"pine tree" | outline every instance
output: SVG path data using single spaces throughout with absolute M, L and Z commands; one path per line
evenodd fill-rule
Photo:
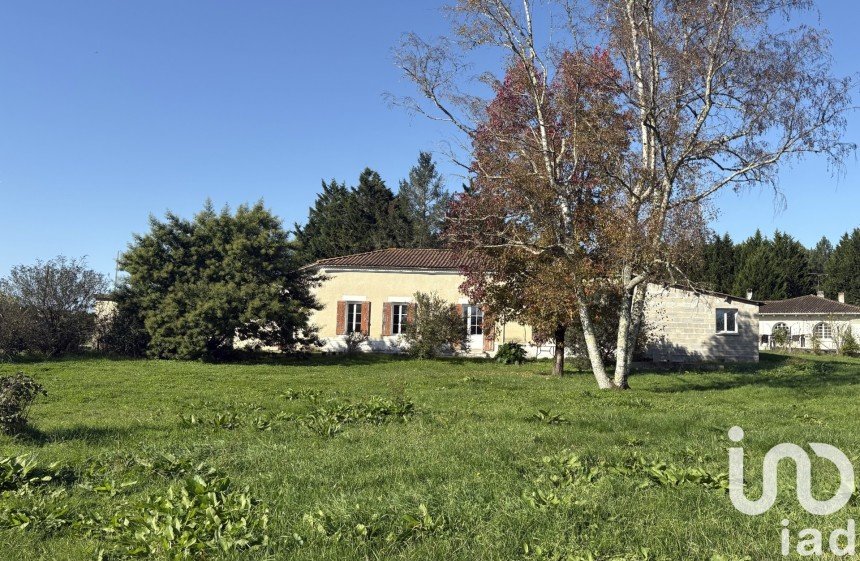
M 406 245 L 411 236 L 411 224 L 394 194 L 386 185 L 378 173 L 367 167 L 359 177 L 359 183 L 352 192 L 347 209 L 346 222 L 352 224 L 352 229 L 357 240 L 358 252 Z
M 263 346 L 277 346 L 286 351 L 315 342 L 315 332 L 309 325 L 310 313 L 319 307 L 311 290 L 317 281 L 313 274 L 298 267 L 294 247 L 280 221 L 261 204 L 239 206 L 235 213 L 226 208 L 219 213 L 208 203 L 191 221 L 169 212 L 163 222 L 151 216 L 149 233 L 137 236 L 120 260 L 120 267 L 129 274 L 126 285 L 120 293 L 120 305 L 136 310 L 149 337 L 148 354 L 154 357 L 191 359 L 229 352 L 237 338 L 259 340 Z
M 443 226 L 445 215 L 450 199 L 450 195 L 444 188 L 443 182 L 430 153 L 420 151 L 417 165 L 410 170 L 408 180 L 401 180 L 398 196 L 412 225 L 412 238 L 409 245 L 415 247 L 430 248 L 440 246 L 439 238 Z
M 827 264 L 833 252 L 833 245 L 826 236 L 823 236 L 814 247 L 808 250 L 808 254 L 810 267 L 810 272 L 816 291 L 823 289 L 823 283 Z
M 295 225 L 295 238 L 300 249 L 299 257 L 302 262 L 311 262 L 319 258 L 336 256 L 352 253 L 356 242 L 353 228 L 343 219 L 347 212 L 350 198 L 350 191 L 344 183 L 338 184 L 333 178 L 329 184 L 322 182 L 322 192 L 318 195 L 313 207 L 309 210 L 309 217 L 305 226 Z
M 328 184 L 323 183 L 323 188 L 310 211 L 306 225 L 295 225 L 295 237 L 300 249 L 300 259 L 306 263 L 319 259 L 369 251 L 378 249 L 408 245 L 412 235 L 411 223 L 398 199 L 386 185 L 378 173 L 367 167 L 360 175 L 358 185 L 351 189 L 333 180 Z
M 813 293 L 815 284 L 810 269 L 808 253 L 802 244 L 788 234 L 776 231 L 773 238 L 772 249 L 773 254 L 771 260 L 772 270 L 775 280 L 774 290 L 770 297 L 774 299 L 782 299 L 795 297 Z
M 720 292 L 729 293 L 734 290 L 734 282 L 737 260 L 734 242 L 728 233 L 721 236 L 713 236 L 703 248 L 701 272 L 697 275 L 699 280 L 705 283 L 712 289 Z
M 826 265 L 833 251 L 833 246 L 829 239 L 825 236 L 822 237 L 815 246 L 815 247 L 809 250 L 809 257 L 810 271 L 814 274 L 823 274 L 825 271 Z
M 860 228 L 856 228 L 850 234 L 846 233 L 842 237 L 833 252 L 825 267 L 825 278 L 823 284 L 826 295 L 831 298 L 835 298 L 839 292 L 845 292 L 846 303 L 860 305 Z
M 774 282 L 769 273 L 771 268 L 769 261 L 770 253 L 770 242 L 757 230 L 755 234 L 737 246 L 736 251 L 737 260 L 735 277 L 731 293 L 735 294 L 744 295 L 749 291 L 753 291 L 753 297 L 759 299 L 769 299 L 772 291 Z

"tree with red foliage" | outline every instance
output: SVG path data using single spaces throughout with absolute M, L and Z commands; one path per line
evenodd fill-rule
M 473 168 L 478 170 L 469 192 L 457 196 L 450 209 L 446 236 L 453 247 L 466 251 L 480 250 L 483 258 L 473 261 L 462 289 L 476 301 L 480 301 L 498 318 L 516 319 L 555 339 L 555 373 L 563 373 L 566 332 L 574 322 L 582 324 L 588 354 L 598 354 L 599 346 L 591 326 L 590 303 L 600 298 L 607 285 L 593 281 L 607 276 L 603 268 L 614 252 L 614 214 L 619 199 L 604 171 L 618 165 L 618 156 L 628 141 L 626 119 L 616 105 L 618 73 L 604 51 L 561 53 L 551 81 L 522 60 L 511 63 L 502 81 L 493 84 L 495 95 L 473 137 Z M 597 371 L 599 383 L 608 386 L 609 378 Z M 548 146 L 553 157 L 548 158 L 544 146 Z
M 810 154 L 823 154 L 838 167 L 855 147 L 842 141 L 854 78 L 834 76 L 827 32 L 807 23 L 791 27 L 791 17 L 812 7 L 810 0 L 562 0 L 544 3 L 551 21 L 568 21 L 570 46 L 596 38 L 607 50 L 584 56 L 582 49 L 537 41 L 531 0 L 459 0 L 452 8 L 456 39 L 430 44 L 410 33 L 398 50 L 397 63 L 431 105 L 403 100 L 412 110 L 451 123 L 469 139 L 472 162 L 466 166 L 478 197 L 466 196 L 455 207 L 453 228 L 458 246 L 493 257 L 508 250 L 548 259 L 556 255 L 574 281 L 570 286 L 588 345 L 588 355 L 601 388 L 627 388 L 634 343 L 641 329 L 647 285 L 652 282 L 687 282 L 682 266 L 703 236 L 705 210 L 713 194 L 723 190 L 768 185 L 779 195 L 776 179 L 780 163 Z M 619 296 L 614 376 L 609 378 L 594 339 L 591 310 L 596 298 L 607 286 Z M 493 85 L 494 97 L 490 101 L 462 90 L 469 71 L 468 53 L 489 47 L 502 49 L 508 62 L 504 79 L 480 76 Z M 540 279 L 550 289 L 552 274 Z

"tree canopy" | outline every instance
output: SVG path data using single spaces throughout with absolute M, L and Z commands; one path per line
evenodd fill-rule
M 394 247 L 439 247 L 439 235 L 449 199 L 441 178 L 429 153 L 421 152 L 417 165 L 410 170 L 408 179 L 401 181 L 398 193 L 394 194 L 377 172 L 367 167 L 360 175 L 356 186 L 350 188 L 334 180 L 322 184 L 322 189 L 309 213 L 307 222 L 303 225 L 296 224 L 294 229 L 301 260 L 308 263 L 319 259 Z
M 28 351 L 49 356 L 55 356 L 77 351 L 90 340 L 94 332 L 95 325 L 92 313 L 97 295 L 107 290 L 108 284 L 105 276 L 89 268 L 84 259 L 69 259 L 61 256 L 47 261 L 38 261 L 31 265 L 21 265 L 14 267 L 6 278 L 0 279 L 0 354 Z
M 450 202 L 450 194 L 445 190 L 443 180 L 437 169 L 430 153 L 421 151 L 419 155 L 417 164 L 411 168 L 408 177 L 400 182 L 398 197 L 405 209 L 405 213 L 410 222 L 411 230 L 411 238 L 409 243 L 410 247 L 431 248 L 440 247 L 440 235 L 443 229 L 445 216 Z
M 860 305 L 860 228 L 856 228 L 849 233 L 844 234 L 830 256 L 825 267 L 825 276 L 822 284 L 826 295 L 835 299 L 840 291 L 845 293 L 846 303 Z
M 148 354 L 155 357 L 191 359 L 228 352 L 238 339 L 249 340 L 291 351 L 316 341 L 315 333 L 308 323 L 311 312 L 319 307 L 311 292 L 316 279 L 310 272 L 300 269 L 295 250 L 280 222 L 262 203 L 239 206 L 234 214 L 226 207 L 218 213 L 209 202 L 191 221 L 169 212 L 163 221 L 150 217 L 150 232 L 136 236 L 120 260 L 120 266 L 128 275 L 121 297 L 129 300 L 127 308 L 138 310 L 149 337 Z

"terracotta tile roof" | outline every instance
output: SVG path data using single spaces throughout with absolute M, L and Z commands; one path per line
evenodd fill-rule
M 463 254 L 448 249 L 426 249 L 391 248 L 319 260 L 308 266 L 315 268 L 338 267 L 382 269 L 458 269 L 471 262 L 471 258 Z
M 760 314 L 853 314 L 860 315 L 860 307 L 842 303 L 832 300 L 814 295 L 805 295 L 798 297 L 784 300 L 766 301 L 760 310 Z

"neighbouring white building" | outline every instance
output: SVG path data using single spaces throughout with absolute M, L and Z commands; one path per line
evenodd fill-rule
M 860 336 L 860 307 L 844 303 L 844 293 L 840 293 L 837 301 L 826 299 L 820 291 L 817 295 L 809 295 L 783 300 L 765 302 L 759 310 L 760 337 L 760 347 L 764 349 L 776 348 L 786 346 L 792 349 L 803 349 L 812 350 L 816 338 L 821 351 L 836 351 L 842 338 L 849 329 L 855 337 Z

